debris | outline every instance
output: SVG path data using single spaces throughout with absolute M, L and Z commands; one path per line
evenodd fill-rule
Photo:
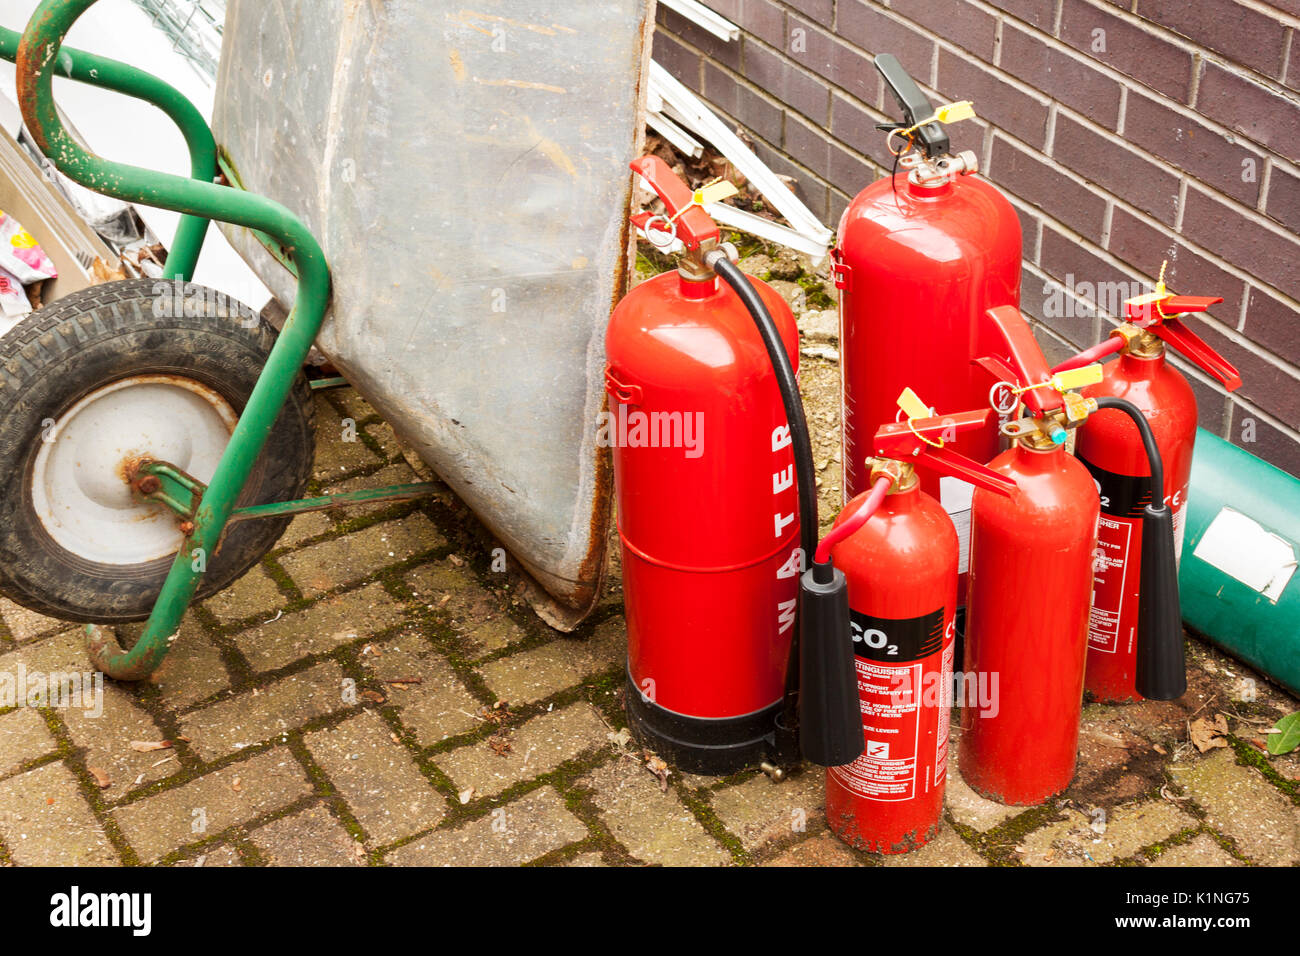
M 378 705 L 385 703 L 386 699 L 383 695 L 376 691 L 372 690 L 367 690 L 362 692 L 359 696 L 364 701 Z
M 418 685 L 423 683 L 423 678 L 418 676 L 405 676 L 405 677 L 385 679 L 384 683 L 396 686 L 400 689 L 404 689 L 410 685 Z
M 100 768 L 91 766 L 87 768 L 89 772 L 94 778 L 99 789 L 106 789 L 110 787 L 112 783 L 111 779 L 107 772 Z
M 612 732 L 608 733 L 607 737 L 613 744 L 617 748 L 621 750 L 626 748 L 631 739 L 631 732 L 629 728 L 624 728 L 616 733 Z
M 1190 739 L 1200 753 L 1204 753 L 1210 749 L 1220 747 L 1228 747 L 1228 742 L 1225 737 L 1229 730 L 1226 716 L 1217 713 L 1213 718 L 1203 717 L 1191 722 L 1189 726 Z
M 666 792 L 668 788 L 668 778 L 671 772 L 666 762 L 653 753 L 647 751 L 643 754 L 646 768 L 659 779 L 661 791 Z
M 498 756 L 504 757 L 513 751 L 513 747 L 509 740 L 510 732 L 508 728 L 501 728 L 488 738 L 488 744 L 491 750 Z
M 129 745 L 131 750 L 142 753 L 173 748 L 173 743 L 167 739 L 162 741 L 131 741 Z
M 241 792 L 242 788 L 242 777 L 236 776 L 232 782 L 232 790 L 236 792 Z
M 460 804 L 465 805 L 472 799 L 476 792 L 474 787 L 470 786 L 459 792 L 458 797 Z

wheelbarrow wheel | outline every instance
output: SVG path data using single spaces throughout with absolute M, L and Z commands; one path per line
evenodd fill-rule
M 0 593 L 31 610 L 66 620 L 110 624 L 141 620 L 148 615 L 183 539 L 177 514 L 134 493 L 127 478 L 133 463 L 145 458 L 166 461 L 207 483 L 274 344 L 275 331 L 250 309 L 201 286 L 139 279 L 114 282 L 72 293 L 26 319 L 0 341 L 0 579 Z M 300 373 L 240 496 L 241 505 L 301 498 L 310 477 L 314 450 L 314 415 L 309 385 Z M 273 547 L 291 518 L 251 520 L 230 525 L 201 582 L 197 597 L 211 596 L 242 575 Z

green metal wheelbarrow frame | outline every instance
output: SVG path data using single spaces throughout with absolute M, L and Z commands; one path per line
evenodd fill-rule
M 183 213 L 163 271 L 166 278 L 190 280 L 210 221 L 228 222 L 252 229 L 276 255 L 287 260 L 298 280 L 295 301 L 211 479 L 206 485 L 165 461 L 142 463 L 134 486 L 144 496 L 176 512 L 184 538 L 139 640 L 127 651 L 122 651 L 111 629 L 92 624 L 86 627 L 88 652 L 93 665 L 115 679 L 138 680 L 151 674 L 162 662 L 178 634 L 180 622 L 201 581 L 206 556 L 215 553 L 226 525 L 233 521 L 288 515 L 365 502 L 411 499 L 431 495 L 442 486 L 432 483 L 414 483 L 328 496 L 235 508 L 237 501 L 322 325 L 330 294 L 330 273 L 323 251 L 308 229 L 285 206 L 232 185 L 217 184 L 218 153 L 213 134 L 201 113 L 181 93 L 158 78 L 117 61 L 62 47 L 63 39 L 79 17 L 98 0 L 42 0 L 22 35 L 0 28 L 0 56 L 16 62 L 18 97 L 23 119 L 41 150 L 63 174 L 91 190 L 125 201 Z M 191 179 L 110 161 L 86 151 L 66 130 L 57 113 L 52 84 L 57 74 L 141 99 L 162 109 L 179 127 L 191 153 Z M 337 379 L 313 383 L 313 387 L 346 384 Z

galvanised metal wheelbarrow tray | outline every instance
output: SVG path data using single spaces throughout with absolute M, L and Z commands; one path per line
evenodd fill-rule
M 0 593 L 46 614 L 86 622 L 92 661 L 115 678 L 143 678 L 163 660 L 189 602 L 223 588 L 259 561 L 298 511 L 433 492 L 433 483 L 303 499 L 311 471 L 315 423 L 303 362 L 314 342 L 468 505 L 558 603 L 551 620 L 579 621 L 599 595 L 609 509 L 607 460 L 594 437 L 603 398 L 603 330 L 627 272 L 628 161 L 637 154 L 642 76 L 648 52 L 648 0 L 595 0 L 581 5 L 495 0 L 470 13 L 445 0 L 231 2 L 228 10 L 214 136 L 194 108 L 165 83 L 122 64 L 61 47 L 69 27 L 96 0 L 43 0 L 22 36 L 0 30 L 0 54 L 16 60 L 23 117 L 42 149 L 65 174 L 99 193 L 184 212 L 161 282 L 126 279 L 75 293 L 34 314 L 0 341 Z M 190 179 L 120 165 L 89 152 L 61 125 L 52 94 L 56 74 L 104 86 L 162 107 L 183 131 L 193 159 Z M 244 305 L 188 283 L 209 219 L 221 222 L 238 250 L 290 311 L 279 334 Z M 148 618 L 143 633 L 127 652 L 119 647 L 111 625 Z

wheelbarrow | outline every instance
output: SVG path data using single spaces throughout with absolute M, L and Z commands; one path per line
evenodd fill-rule
M 547 621 L 574 627 L 599 596 L 609 509 L 607 457 L 593 439 L 603 396 L 603 327 L 627 272 L 629 179 L 623 172 L 638 146 L 637 102 L 649 24 L 645 0 L 603 0 L 578 14 L 545 12 L 550 3 L 480 3 L 488 12 L 467 14 L 454 4 L 395 0 L 384 5 L 232 2 L 227 20 L 217 121 L 223 150 L 199 112 L 168 84 L 124 64 L 62 47 L 64 35 L 95 0 L 43 0 L 22 35 L 0 30 L 0 54 L 16 62 L 22 116 L 38 145 L 64 175 L 108 196 L 183 213 L 161 280 L 110 282 L 66 296 L 25 320 L 0 342 L 0 593 L 38 612 L 85 623 L 90 660 L 112 678 L 143 679 L 163 662 L 190 602 L 216 593 L 261 561 L 297 513 L 360 503 L 419 498 L 443 487 L 425 482 L 306 498 L 314 451 L 313 389 L 352 383 L 472 509 L 554 601 Z M 117 164 L 87 151 L 63 125 L 52 95 L 57 74 L 153 102 L 179 125 L 193 158 L 190 179 Z M 245 305 L 189 282 L 210 220 L 224 223 L 235 246 L 290 310 L 278 332 Z M 316 342 L 345 376 L 308 383 L 302 365 Z M 446 115 L 396 126 L 392 111 L 423 102 Z M 147 621 L 129 651 L 118 643 L 115 625 Z M 596 16 L 598 32 L 554 21 Z M 286 200 L 284 205 L 248 191 L 254 185 Z M 586 84 L 586 95 L 547 102 Z M 514 44 L 515 60 L 491 60 Z M 428 84 L 412 83 L 422 62 Z

